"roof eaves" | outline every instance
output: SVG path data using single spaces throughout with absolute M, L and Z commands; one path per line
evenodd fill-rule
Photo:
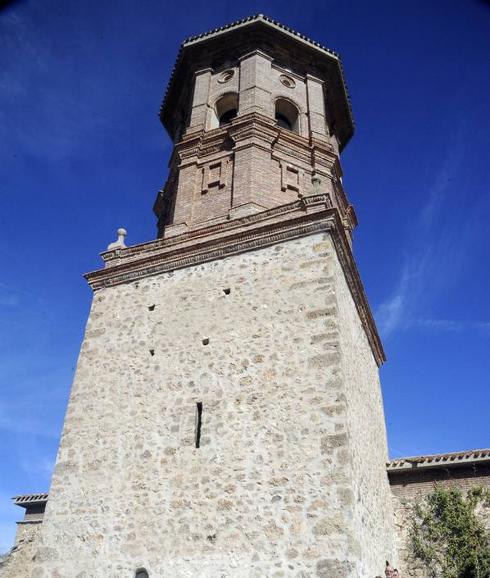
M 12 498 L 15 505 L 22 507 L 26 507 L 31 504 L 39 503 L 43 503 L 47 502 L 48 497 L 48 493 L 40 493 L 38 494 L 28 494 L 18 495 Z
M 182 47 L 185 47 L 211 37 L 214 37 L 249 24 L 253 22 L 264 22 L 296 39 L 299 39 L 308 44 L 324 52 L 338 60 L 340 58 L 338 54 L 332 50 L 282 24 L 262 14 L 258 14 L 231 23 L 221 27 L 216 28 L 208 32 L 188 38 L 182 43 Z
M 398 471 L 417 470 L 428 468 L 447 467 L 455 466 L 463 464 L 469 464 L 481 462 L 490 462 L 490 449 L 481 449 L 477 450 L 472 450 L 461 452 L 454 452 L 443 454 L 423 455 L 403 458 L 399 458 L 392 460 L 387 463 L 387 469 L 389 473 Z

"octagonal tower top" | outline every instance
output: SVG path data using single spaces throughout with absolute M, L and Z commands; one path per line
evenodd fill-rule
M 323 84 L 326 103 L 326 118 L 329 133 L 337 139 L 340 150 L 345 146 L 353 134 L 354 126 L 349 99 L 344 79 L 340 57 L 336 53 L 277 22 L 266 16 L 259 14 L 187 39 L 181 46 L 160 111 L 161 121 L 174 142 L 179 140 L 191 121 L 191 100 L 195 90 L 194 77 L 201 71 L 209 70 L 225 72 L 248 54 L 258 50 L 269 57 L 274 64 L 297 75 L 317 77 Z M 238 114 L 245 112 L 246 106 L 241 106 Z M 213 127 L 208 118 L 208 129 Z

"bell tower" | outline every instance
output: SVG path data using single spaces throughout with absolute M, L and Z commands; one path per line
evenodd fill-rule
M 339 59 L 335 53 L 288 32 L 281 26 L 260 15 L 228 28 L 187 40 L 182 46 L 161 111 L 161 120 L 176 145 L 171 159 L 168 182 L 157 198 L 154 209 L 158 219 L 160 237 L 169 237 L 210 224 L 231 220 L 287 204 L 318 190 L 328 194 L 342 219 L 348 238 L 356 223 L 354 211 L 347 201 L 342 187 L 339 151 L 346 144 L 353 132 L 353 124 Z
M 369 578 L 379 574 L 385 560 L 394 558 L 391 500 L 386 471 L 386 437 L 378 370 L 385 357 L 350 247 L 357 218 L 343 190 L 339 155 L 354 131 L 339 55 L 260 14 L 183 42 L 161 110 L 161 119 L 174 143 L 167 181 L 153 205 L 158 221 L 158 239 L 140 245 L 125 246 L 125 230 L 103 255 L 104 268 L 85 275 L 95 294 L 78 363 L 36 555 L 29 575 L 38 578 L 230 577 Z

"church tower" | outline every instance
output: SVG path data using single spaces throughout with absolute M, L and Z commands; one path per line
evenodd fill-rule
M 339 57 L 328 49 L 261 15 L 189 39 L 182 45 L 161 110 L 161 119 L 174 143 L 167 182 L 155 201 L 159 238 L 140 245 L 125 247 L 124 231 L 102 256 L 105 268 L 85 275 L 95 293 L 75 376 L 37 552 L 30 576 L 37 578 L 221 578 L 373 578 L 393 555 L 390 492 L 386 472 L 387 450 L 378 368 L 385 358 L 350 247 L 357 217 L 343 190 L 339 156 L 354 130 Z

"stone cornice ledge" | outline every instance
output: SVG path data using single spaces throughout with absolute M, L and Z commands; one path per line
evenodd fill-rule
M 84 276 L 94 291 L 155 275 L 272 245 L 287 240 L 301 237 L 323 231 L 330 232 L 350 290 L 377 364 L 381 365 L 385 360 L 385 355 L 355 262 L 337 209 L 333 207 L 329 195 L 323 193 L 305 197 L 292 203 L 255 214 L 189 232 L 167 239 L 158 239 L 151 242 L 102 253 L 102 257 L 106 264 L 104 269 L 88 273 Z

